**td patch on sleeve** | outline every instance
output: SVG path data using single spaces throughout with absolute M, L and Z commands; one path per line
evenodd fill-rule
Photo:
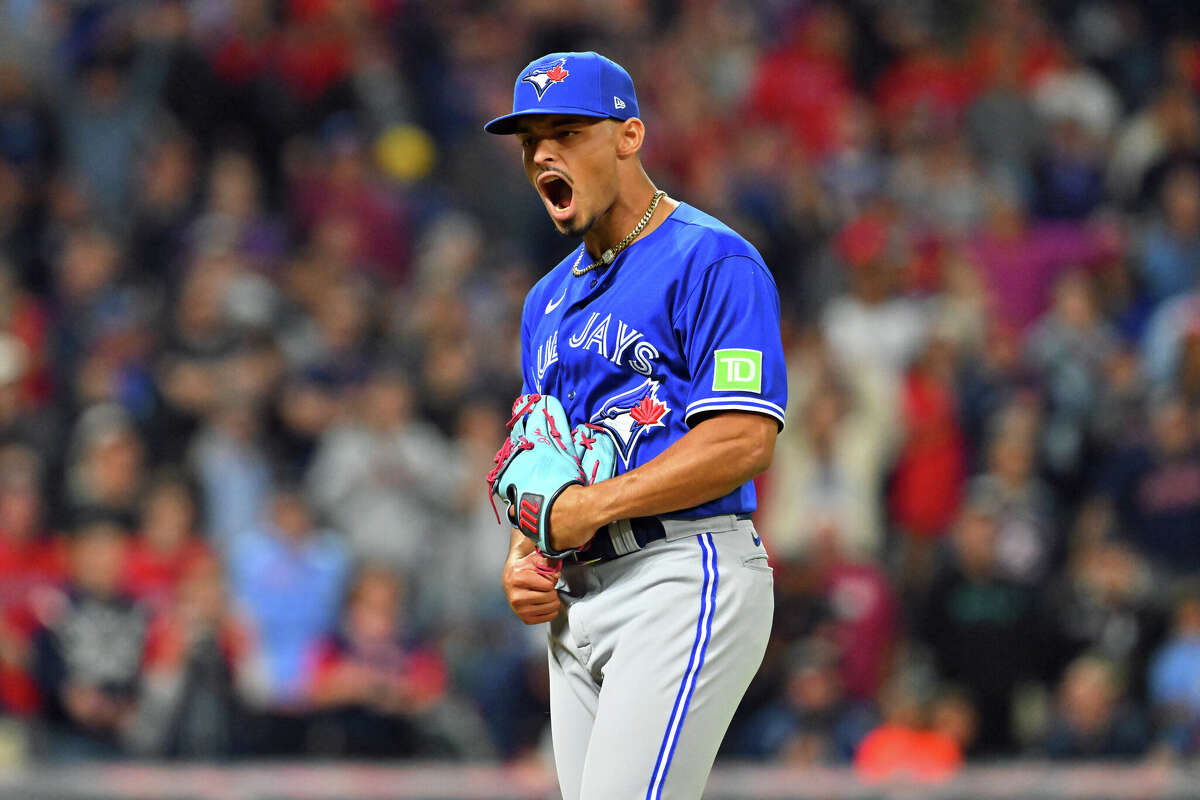
M 714 353 L 714 362 L 713 391 L 739 391 L 760 394 L 762 382 L 762 351 L 753 349 L 716 349 Z

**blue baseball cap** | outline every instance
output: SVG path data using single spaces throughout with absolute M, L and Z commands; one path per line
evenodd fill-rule
M 638 115 L 638 107 L 632 79 L 626 70 L 611 60 L 594 52 L 562 52 L 549 54 L 533 61 L 520 72 L 514 87 L 512 113 L 493 119 L 484 126 L 486 132 L 505 135 L 515 133 L 517 120 L 523 116 L 538 114 L 567 114 L 624 120 Z

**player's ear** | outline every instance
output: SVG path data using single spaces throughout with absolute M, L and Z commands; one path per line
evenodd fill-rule
M 641 120 L 635 117 L 619 122 L 616 134 L 616 150 L 619 158 L 625 158 L 635 155 L 640 149 L 644 140 L 645 128 Z

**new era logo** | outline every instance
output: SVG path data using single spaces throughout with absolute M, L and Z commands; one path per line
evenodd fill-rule
M 615 109 L 626 109 L 626 103 L 622 99 L 617 96 L 613 96 L 614 106 Z

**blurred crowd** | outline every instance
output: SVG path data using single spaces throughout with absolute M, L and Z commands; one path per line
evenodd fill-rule
M 455 0 L 0 0 L 0 705 L 34 758 L 319 756 L 523 759 L 544 745 L 548 704 L 542 634 L 513 618 L 498 585 L 509 534 L 494 519 L 482 481 L 520 383 L 517 338 L 524 291 L 576 243 L 558 238 L 524 177 L 514 143 L 482 134 L 481 122 L 508 110 L 515 71 L 544 51 L 598 49 L 630 68 L 648 129 L 645 164 L 662 189 L 726 221 L 760 248 L 780 287 L 792 395 L 774 466 L 760 481 L 759 524 L 776 569 L 777 609 L 772 645 L 723 747 L 729 757 L 944 773 L 965 760 L 1027 755 L 1065 759 L 1192 758 L 1200 751 L 1200 11 L 1165 1 L 638 0 L 616 3 Z

